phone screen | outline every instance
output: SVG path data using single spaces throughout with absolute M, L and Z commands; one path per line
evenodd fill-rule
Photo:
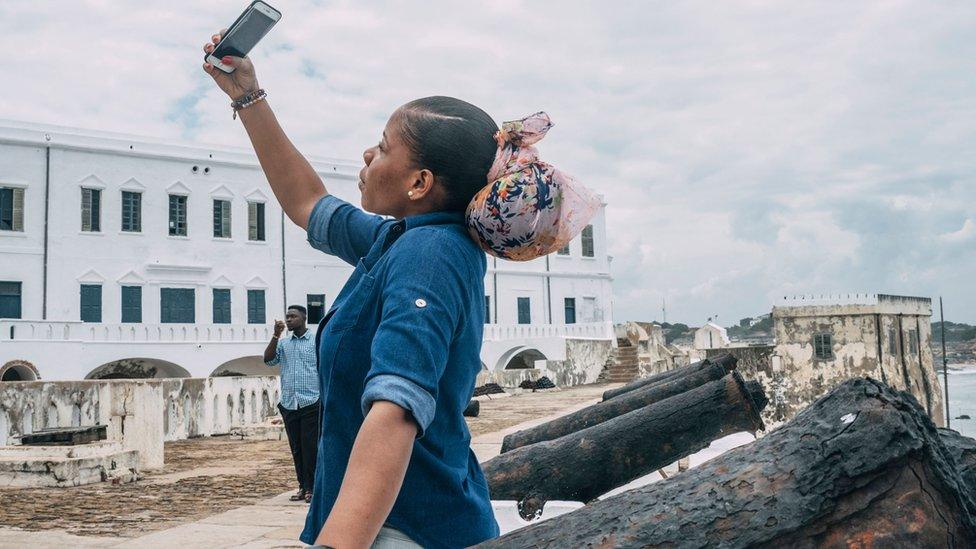
M 244 57 L 270 29 L 276 23 L 273 19 L 254 9 L 249 9 L 242 17 L 238 24 L 233 27 L 218 45 L 212 55 L 218 59 L 228 55 L 236 57 Z

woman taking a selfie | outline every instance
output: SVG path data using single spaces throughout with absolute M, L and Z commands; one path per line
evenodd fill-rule
M 478 372 L 485 310 L 484 297 L 485 251 L 508 259 L 531 259 L 559 249 L 581 229 L 599 204 L 592 195 L 559 171 L 539 161 L 532 146 L 552 125 L 543 113 L 499 128 L 484 111 L 462 100 L 433 96 L 409 102 L 393 112 L 378 144 L 365 150 L 359 185 L 365 211 L 328 194 L 321 179 L 285 135 L 261 89 L 249 58 L 225 58 L 221 62 L 236 69 L 228 75 L 207 63 L 203 68 L 229 97 L 248 134 L 274 194 L 291 221 L 307 230 L 309 244 L 356 267 L 320 327 L 317 337 L 321 385 L 322 427 L 311 507 L 301 539 L 307 543 L 339 548 L 370 547 L 465 547 L 498 536 L 485 479 L 469 445 L 470 437 L 462 413 L 472 394 Z M 209 55 L 220 40 L 219 33 L 204 48 Z

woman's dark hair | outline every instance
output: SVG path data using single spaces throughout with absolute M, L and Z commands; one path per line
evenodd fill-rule
M 475 194 L 487 184 L 487 174 L 494 160 L 497 148 L 494 136 L 498 128 L 493 119 L 481 109 L 469 103 L 452 97 L 432 96 L 412 101 L 400 108 L 400 128 L 402 136 L 420 168 L 429 169 L 443 186 L 446 196 L 442 209 L 453 211 L 464 211 Z

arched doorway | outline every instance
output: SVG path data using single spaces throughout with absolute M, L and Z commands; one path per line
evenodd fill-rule
M 257 355 L 237 358 L 226 362 L 217 367 L 210 375 L 210 377 L 237 376 L 272 376 L 279 375 L 281 369 L 277 366 L 270 367 L 264 364 L 263 357 Z
M 516 353 L 508 359 L 504 367 L 505 370 L 522 369 L 531 369 L 536 367 L 534 363 L 538 360 L 547 360 L 546 356 L 538 350 L 533 348 L 525 348 Z
M 164 360 L 148 358 L 129 358 L 114 361 L 101 365 L 88 374 L 85 379 L 143 379 L 166 378 L 191 378 L 190 372 L 178 365 Z
M 0 381 L 6 382 L 9 381 L 32 381 L 40 379 L 38 371 L 34 365 L 29 362 L 21 360 L 12 360 L 3 365 L 0 369 Z

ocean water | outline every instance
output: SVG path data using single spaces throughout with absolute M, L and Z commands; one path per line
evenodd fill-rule
M 950 427 L 968 437 L 976 438 L 976 365 L 949 365 L 948 382 Z M 955 419 L 961 415 L 969 415 L 972 419 Z M 943 376 L 939 372 L 939 381 L 943 382 Z

